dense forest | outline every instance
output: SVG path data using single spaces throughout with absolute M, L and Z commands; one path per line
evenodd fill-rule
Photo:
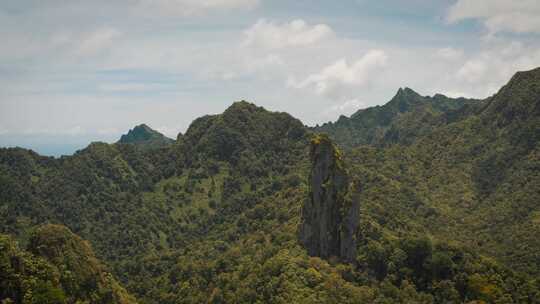
M 94 143 L 70 156 L 46 157 L 22 148 L 0 148 L 0 303 L 524 303 L 540 303 L 540 84 L 540 69 L 517 73 L 497 94 L 484 100 L 422 96 L 408 88 L 400 89 L 390 103 L 366 109 L 333 122 L 311 128 L 286 113 L 271 112 L 245 101 L 236 102 L 221 114 L 197 118 L 185 132 L 172 141 L 143 124 L 133 129 L 115 144 Z

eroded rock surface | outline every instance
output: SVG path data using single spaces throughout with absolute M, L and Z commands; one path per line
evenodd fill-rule
M 309 195 L 303 207 L 302 214 L 302 222 L 299 228 L 299 239 L 310 255 L 325 258 L 335 256 L 344 261 L 353 262 L 356 254 L 356 233 L 358 224 L 359 210 L 358 201 L 352 198 L 351 191 L 353 187 L 344 165 L 340 151 L 326 135 L 316 135 L 311 142 L 311 171 L 309 181 Z

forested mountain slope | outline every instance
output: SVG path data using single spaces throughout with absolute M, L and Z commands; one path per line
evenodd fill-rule
M 116 281 L 113 277 L 96 258 L 89 244 L 73 233 L 66 227 L 58 225 L 47 225 L 39 227 L 32 233 L 29 246 L 26 251 L 19 249 L 18 244 L 8 236 L 0 234 L 0 299 L 5 303 L 108 303 L 128 304 L 136 302 Z
M 97 254 L 139 303 L 454 303 L 480 301 L 491 303 L 538 303 L 540 286 L 538 254 L 539 172 L 539 87 L 540 69 L 517 74 L 497 95 L 482 101 L 421 96 L 405 88 L 386 106 L 361 111 L 350 118 L 326 127 L 330 138 L 348 149 L 340 151 L 337 147 L 324 157 L 339 157 L 338 167 L 325 165 L 324 181 L 312 182 L 317 162 L 311 161 L 320 141 L 300 121 L 285 113 L 270 112 L 247 102 L 236 102 L 222 114 L 200 117 L 172 144 L 148 151 L 131 144 L 94 143 L 71 156 L 54 159 L 23 149 L 0 149 L 0 231 L 17 239 L 22 247 L 36 248 L 32 231 L 44 223 L 63 224 L 91 243 Z M 337 219 L 341 226 L 350 218 L 347 206 L 359 206 L 358 220 L 345 236 L 330 223 L 334 236 L 346 249 L 345 259 L 329 254 L 311 258 L 298 238 L 303 214 L 313 214 L 312 219 Z M 316 205 L 340 201 L 332 216 L 324 216 Z M 327 193 L 307 204 L 315 189 Z M 332 176 L 346 176 L 351 185 L 347 187 Z M 354 250 L 349 250 L 350 240 L 354 240 Z
M 538 216 L 540 209 L 540 152 L 539 148 L 540 124 L 540 69 L 516 74 L 509 83 L 494 96 L 484 101 L 482 110 L 459 121 L 436 128 L 429 134 L 419 138 L 409 146 L 395 145 L 385 149 L 359 148 L 349 155 L 361 180 L 368 182 L 363 196 L 371 205 L 365 211 L 371 213 L 379 208 L 388 219 L 396 229 L 417 230 L 432 233 L 442 238 L 464 241 L 468 247 L 499 258 L 508 265 L 537 276 L 540 272 L 540 250 Z

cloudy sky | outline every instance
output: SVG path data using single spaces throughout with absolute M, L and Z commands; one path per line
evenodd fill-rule
M 496 92 L 515 72 L 540 66 L 540 0 L 339 0 L 113 0 L 1 0 L 0 8 L 0 146 L 23 146 L 48 155 L 69 154 L 95 140 L 112 142 L 136 124 L 145 123 L 171 137 L 186 130 L 192 120 L 204 114 L 220 113 L 234 101 L 246 99 L 270 110 L 289 112 L 309 126 L 335 119 L 341 114 L 349 115 L 361 108 L 386 103 L 400 87 L 410 87 L 423 95 L 441 93 L 451 96 L 486 97 Z

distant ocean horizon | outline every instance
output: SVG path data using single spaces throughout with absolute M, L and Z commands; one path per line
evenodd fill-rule
M 119 137 L 106 135 L 101 137 L 100 136 L 80 137 L 69 135 L 7 135 L 0 135 L 0 148 L 13 148 L 17 147 L 31 150 L 41 155 L 46 156 L 59 157 L 72 155 L 77 151 L 83 149 L 93 142 L 97 141 L 111 143 L 117 141 Z

